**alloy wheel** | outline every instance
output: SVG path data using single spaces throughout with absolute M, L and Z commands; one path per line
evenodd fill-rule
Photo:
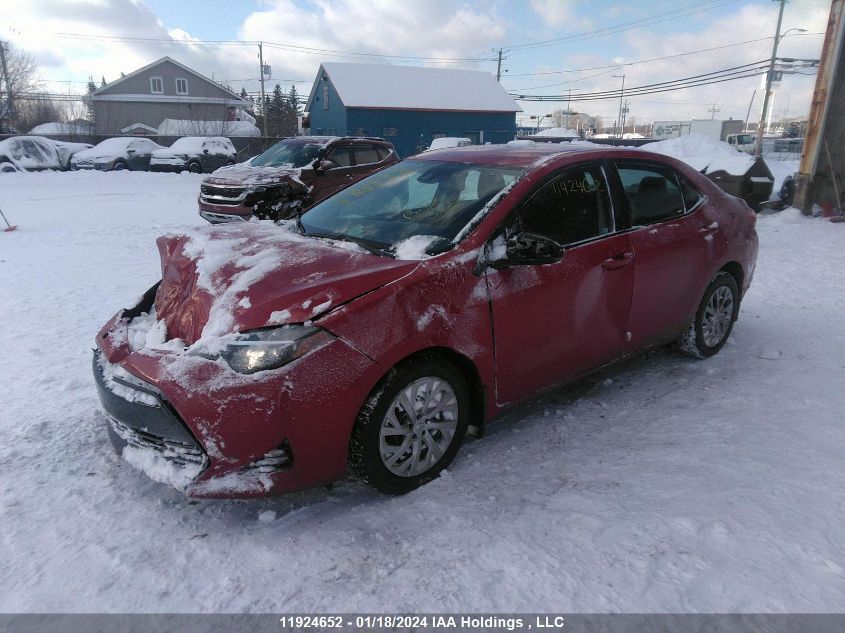
M 393 474 L 402 477 L 412 477 L 422 474 L 437 464 L 449 448 L 454 438 L 458 422 L 459 407 L 457 397 L 452 386 L 443 379 L 435 377 L 422 377 L 406 385 L 392 401 L 382 421 L 379 433 L 379 453 L 383 464 Z
M 734 296 L 729 286 L 719 286 L 711 296 L 704 311 L 702 318 L 702 333 L 705 344 L 709 347 L 714 347 L 720 344 L 730 330 L 734 308 Z

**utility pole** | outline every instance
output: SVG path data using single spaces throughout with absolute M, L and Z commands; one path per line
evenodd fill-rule
M 748 131 L 748 122 L 750 115 L 750 113 L 756 93 L 756 89 L 754 89 L 748 108 L 743 129 L 743 133 Z
M 718 108 L 716 103 L 714 103 L 707 109 L 711 114 L 711 120 L 713 120 L 716 112 L 722 111 Z
M 497 82 L 500 81 L 501 75 L 501 69 L 503 54 L 503 49 L 501 48 L 496 52 L 498 52 L 498 56 L 497 71 L 496 76 Z
M 762 156 L 762 145 L 763 137 L 766 125 L 767 112 L 772 93 L 772 82 L 776 60 L 778 46 L 780 38 L 780 33 L 785 5 L 785 0 L 776 0 L 780 3 L 779 12 L 775 34 L 772 53 L 766 79 L 766 87 L 762 111 L 758 128 L 754 154 L 755 158 Z
M 2 68 L 3 78 L 6 91 L 7 103 L 7 116 L 10 121 L 14 118 L 14 105 L 12 91 L 10 84 L 6 58 L 6 43 L 0 40 L 0 68 Z
M 261 105 L 263 125 L 263 132 L 265 139 L 268 135 L 267 126 L 267 116 L 265 92 L 264 68 L 263 57 L 263 42 L 259 42 L 260 79 L 261 93 Z
M 621 74 L 622 82 L 621 90 L 620 94 L 619 111 L 618 121 L 621 126 L 622 120 L 622 113 L 624 92 L 625 74 Z M 613 75 L 613 77 L 620 77 L 620 75 Z M 619 137 L 621 140 L 621 133 Z M 615 146 L 615 140 L 614 143 Z

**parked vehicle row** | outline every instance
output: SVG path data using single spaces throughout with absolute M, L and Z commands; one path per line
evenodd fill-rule
M 223 137 L 186 137 L 178 139 L 169 149 L 145 137 L 115 137 L 107 139 L 94 146 L 89 144 L 58 141 L 38 136 L 19 136 L 0 141 L 0 172 L 54 170 L 97 170 L 101 171 L 122 170 L 187 171 L 197 173 L 210 172 L 222 166 L 235 164 L 237 152 L 230 140 Z
M 350 472 L 387 494 L 404 493 L 432 479 L 453 461 L 470 426 L 479 429 L 508 406 L 550 386 L 565 383 L 646 348 L 674 342 L 682 352 L 702 359 L 717 353 L 727 341 L 754 272 L 758 245 L 753 211 L 690 166 L 669 157 L 633 149 L 535 144 L 480 146 L 431 151 L 388 166 L 345 187 L 286 222 L 248 222 L 203 228 L 158 239 L 162 276 L 133 307 L 117 312 L 97 335 L 93 367 L 112 442 L 121 456 L 153 477 L 197 497 L 247 497 L 278 494 L 335 481 Z M 278 169 L 312 171 L 315 184 L 334 169 L 356 167 L 359 146 L 349 140 L 303 140 L 276 148 L 281 166 L 251 165 L 256 175 L 266 169 L 274 187 Z M 343 147 L 347 163 L 327 162 Z

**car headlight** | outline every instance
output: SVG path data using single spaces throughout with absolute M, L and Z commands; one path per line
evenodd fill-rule
M 303 356 L 309 352 L 331 341 L 334 337 L 328 332 L 319 327 L 300 325 L 289 325 L 281 327 L 242 333 L 226 344 L 216 356 L 224 359 L 234 371 L 245 374 L 250 374 L 283 366 Z

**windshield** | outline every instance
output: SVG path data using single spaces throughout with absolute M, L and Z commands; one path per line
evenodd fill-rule
M 96 145 L 93 149 L 94 152 L 102 153 L 103 152 L 123 152 L 131 141 L 135 140 L 134 138 L 114 137 L 103 141 Z
M 251 164 L 255 166 L 275 166 L 290 165 L 294 167 L 303 167 L 311 163 L 318 155 L 324 144 L 282 141 L 274 145 L 264 152 L 252 160 Z
M 427 160 L 412 160 L 397 164 L 373 175 L 339 192 L 306 212 L 301 219 L 302 230 L 307 234 L 344 237 L 366 241 L 383 249 L 415 236 L 429 237 L 428 255 L 447 250 L 460 232 L 496 194 L 524 173 L 520 168 Z
M 175 151 L 201 151 L 205 139 L 202 137 L 185 137 L 178 139 L 168 148 Z
M 753 137 L 749 134 L 742 134 L 737 136 L 737 144 L 749 144 L 753 143 Z

